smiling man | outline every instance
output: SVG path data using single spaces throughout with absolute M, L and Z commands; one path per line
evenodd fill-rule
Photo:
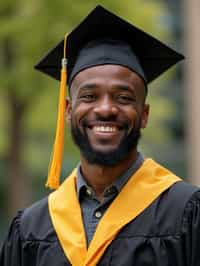
M 69 109 L 73 109 L 73 113 L 69 112 L 71 121 L 72 135 L 76 144 L 78 145 L 83 156 L 88 163 L 104 166 L 114 166 L 123 161 L 130 153 L 131 163 L 136 157 L 136 149 L 140 133 L 140 128 L 144 128 L 146 125 L 149 107 L 145 102 L 145 88 L 144 83 L 140 77 L 135 73 L 127 68 L 119 65 L 111 65 L 107 64 L 90 68 L 80 72 L 75 78 L 71 87 L 72 103 L 72 108 L 69 101 Z
M 0 258 L 0 266 L 59 266 L 63 265 L 84 266 L 100 265 L 135 266 L 200 266 L 200 256 L 198 251 L 200 244 L 200 192 L 198 188 L 184 182 L 174 174 L 153 160 L 144 158 L 138 150 L 138 144 L 142 131 L 147 125 L 150 108 L 146 101 L 149 83 L 184 57 L 154 38 L 98 5 L 69 35 L 67 39 L 61 42 L 36 65 L 37 69 L 59 80 L 60 63 L 64 53 L 63 67 L 61 77 L 61 87 L 58 125 L 53 157 L 47 185 L 57 189 L 46 198 L 19 212 L 12 222 L 8 236 L 4 243 Z M 58 178 L 62 162 L 64 112 L 71 129 L 71 135 L 80 152 L 80 164 L 59 187 Z M 67 80 L 70 98 L 65 100 L 65 80 Z

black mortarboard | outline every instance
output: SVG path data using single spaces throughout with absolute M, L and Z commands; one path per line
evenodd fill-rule
M 62 163 L 64 140 L 65 107 L 66 87 L 66 81 L 70 87 L 72 81 L 76 74 L 85 69 L 94 66 L 108 64 L 115 64 L 127 67 L 137 73 L 144 81 L 146 85 L 164 72 L 173 65 L 184 58 L 183 56 L 156 39 L 100 6 L 97 6 L 78 26 L 53 49 L 34 67 L 60 81 L 61 79 L 57 127 L 54 150 L 48 176 L 47 185 L 51 188 L 59 188 L 59 179 Z
M 184 58 L 183 56 L 153 37 L 100 6 L 97 6 L 67 37 L 67 46 L 66 48 L 68 83 L 69 84 L 76 73 L 88 67 L 103 64 L 121 64 L 126 66 L 135 71 L 148 83 L 155 79 L 173 65 Z M 59 44 L 46 55 L 35 67 L 37 69 L 49 75 L 58 80 L 60 79 L 61 61 L 63 57 L 63 49 L 64 41 L 62 40 Z M 115 41 L 115 45 L 110 44 L 110 40 Z M 117 48 L 114 50 L 119 52 L 113 53 L 113 47 Z M 106 42 L 103 44 L 103 39 Z

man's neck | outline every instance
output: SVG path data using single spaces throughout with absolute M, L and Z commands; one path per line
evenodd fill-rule
M 81 157 L 81 170 L 84 177 L 87 183 L 91 186 L 95 193 L 97 197 L 101 197 L 105 189 L 106 188 L 110 185 L 121 175 L 134 163 L 137 157 L 137 151 L 132 151 L 127 157 L 127 158 L 117 164 L 117 165 L 109 167 L 107 166 L 101 166 L 93 164 L 88 163 L 88 161 L 83 157 Z

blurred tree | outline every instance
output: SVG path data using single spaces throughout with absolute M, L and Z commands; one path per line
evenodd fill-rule
M 0 78 L 1 82 L 0 87 L 1 91 L 0 106 L 0 121 L 2 125 L 0 129 L 0 153 L 2 164 L 0 168 L 2 175 L 0 185 L 7 189 L 6 193 L 7 197 L 0 203 L 7 207 L 10 216 L 18 209 L 30 203 L 31 199 L 39 197 L 38 185 L 44 182 L 43 178 L 46 173 L 54 136 L 56 116 L 56 110 L 58 91 L 54 88 L 59 86 L 56 82 L 33 71 L 32 67 L 45 52 L 56 44 L 65 33 L 69 31 L 93 8 L 98 4 L 102 5 L 149 32 L 162 39 L 170 37 L 168 24 L 162 23 L 167 11 L 161 1 L 127 0 L 125 5 L 123 1 L 107 0 L 101 1 L 89 0 L 85 1 L 79 0 L 73 1 L 33 0 L 25 1 L 1 0 L 0 9 L 0 65 L 1 69 Z M 159 143 L 168 139 L 167 129 L 162 122 L 174 113 L 173 108 L 160 94 L 160 85 L 167 80 L 162 78 L 159 82 L 154 82 L 153 103 L 155 111 L 144 143 Z M 63 170 L 64 177 L 77 162 L 78 153 L 71 142 L 67 131 L 66 138 L 67 148 Z M 32 195 L 31 186 L 35 186 L 36 197 Z M 160 129 L 155 131 L 155 127 Z

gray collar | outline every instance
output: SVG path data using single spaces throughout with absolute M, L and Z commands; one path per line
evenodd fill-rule
M 133 174 L 139 169 L 142 164 L 144 160 L 144 158 L 141 153 L 138 152 L 137 157 L 133 164 L 120 176 L 115 180 L 112 185 L 110 185 L 108 189 L 107 187 L 104 193 L 105 195 L 106 191 L 110 190 L 110 188 L 114 188 L 114 190 L 118 193 L 120 192 L 122 188 Z M 92 192 L 92 190 L 86 182 L 81 172 L 81 165 L 79 164 L 77 168 L 77 194 L 79 199 L 80 199 L 80 195 L 82 190 L 85 188 L 86 189 L 90 189 Z

